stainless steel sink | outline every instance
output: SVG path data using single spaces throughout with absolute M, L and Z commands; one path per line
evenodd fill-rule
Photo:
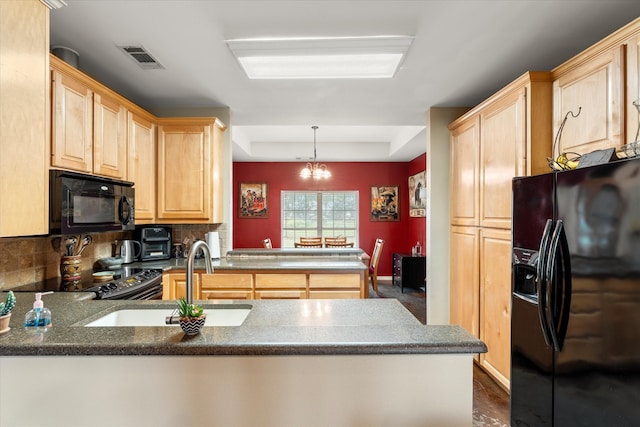
M 167 325 L 165 321 L 166 317 L 172 314 L 173 307 L 159 308 L 155 307 L 151 308 L 139 308 L 123 307 L 123 308 L 113 311 L 86 324 L 85 327 L 145 327 L 178 326 L 176 325 Z M 213 306 L 205 306 L 204 312 L 207 314 L 205 326 L 240 326 L 244 321 L 253 307 L 248 304 L 220 304 Z

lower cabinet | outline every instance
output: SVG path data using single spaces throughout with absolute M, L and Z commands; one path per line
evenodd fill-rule
M 489 352 L 475 356 L 476 361 L 505 389 L 509 390 L 510 366 L 510 328 L 511 306 L 511 230 L 476 227 L 453 227 L 451 233 L 450 302 L 450 323 L 459 325 L 484 342 Z
M 201 286 L 201 299 L 253 299 L 253 276 L 250 274 L 232 274 L 217 273 L 213 274 L 199 274 Z
M 181 298 L 186 298 L 186 277 L 184 273 L 172 273 L 163 275 L 163 299 L 170 300 L 175 300 Z M 200 294 L 200 274 L 194 274 L 194 298 L 197 298 Z
M 309 274 L 309 299 L 332 299 L 357 298 L 361 298 L 360 275 L 355 273 L 349 274 Z
M 231 299 L 235 300 L 252 299 L 330 299 L 365 298 L 365 270 L 359 272 L 329 273 L 317 272 L 302 272 L 296 271 L 289 273 L 284 272 L 224 271 L 219 270 L 212 274 L 207 274 L 202 271 L 197 271 L 194 275 L 194 299 L 205 300 Z M 163 274 L 163 299 L 177 299 L 186 296 L 186 284 L 185 271 Z
M 255 275 L 255 299 L 307 299 L 307 275 L 303 273 L 302 274 L 294 273 L 260 273 Z
M 488 352 L 480 355 L 480 364 L 489 373 L 505 388 L 509 389 L 511 340 L 510 326 L 511 316 L 511 231 L 498 229 L 481 229 L 480 234 L 480 338 L 488 346 Z

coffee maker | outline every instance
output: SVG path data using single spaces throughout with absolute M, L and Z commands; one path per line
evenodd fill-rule
M 148 227 L 144 227 L 136 228 L 135 235 L 141 246 L 140 260 L 142 261 L 168 259 L 170 258 L 171 244 L 171 230 L 169 227 L 159 226 L 150 226 Z

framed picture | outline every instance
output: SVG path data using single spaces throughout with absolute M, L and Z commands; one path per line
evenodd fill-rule
M 267 195 L 267 183 L 240 183 L 240 195 L 239 218 L 266 218 L 268 214 Z
M 408 180 L 409 201 L 410 217 L 426 217 L 426 191 L 425 170 L 409 177 Z
M 398 190 L 398 186 L 371 186 L 370 221 L 399 221 L 400 219 L 399 213 Z

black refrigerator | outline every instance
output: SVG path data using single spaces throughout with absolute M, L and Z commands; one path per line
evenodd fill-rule
M 513 228 L 510 403 L 511 407 L 511 426 L 553 426 L 560 427 L 583 426 L 640 426 L 640 159 L 630 159 L 574 170 L 513 179 Z

